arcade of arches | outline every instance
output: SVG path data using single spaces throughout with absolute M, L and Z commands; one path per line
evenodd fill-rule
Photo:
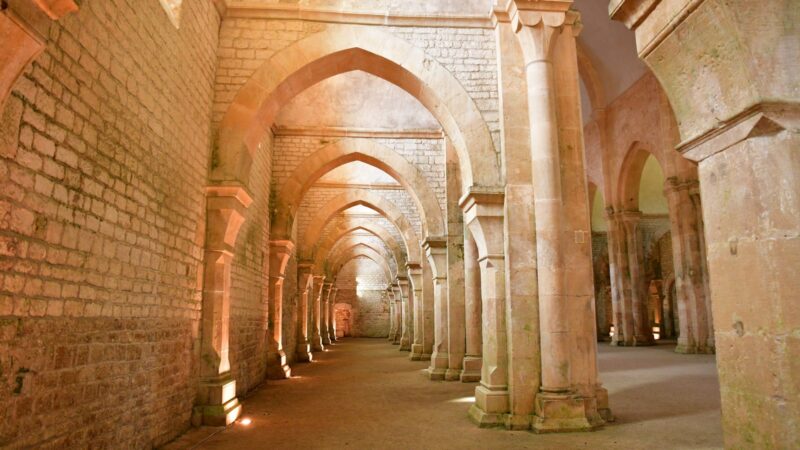
M 633 410 L 623 393 L 638 391 L 635 374 L 655 373 L 659 398 L 692 400 L 668 377 L 681 375 L 681 361 L 716 367 L 703 386 L 711 401 L 697 410 L 641 402 L 666 410 L 649 419 L 669 423 L 670 411 L 714 410 L 700 425 L 723 436 L 707 445 L 735 448 L 799 448 L 800 444 L 800 134 L 800 3 L 793 0 L 364 0 L 8 0 L 0 2 L 0 408 L 0 448 L 150 448 L 165 445 L 195 427 L 241 424 L 250 407 L 296 390 L 334 369 L 339 352 L 365 348 L 364 358 L 385 353 L 360 338 L 374 338 L 400 361 L 377 356 L 374 371 L 393 383 L 388 367 L 424 368 L 424 377 L 397 379 L 430 393 L 469 390 L 460 417 L 489 447 L 501 429 L 542 433 L 602 430 L 557 444 L 603 447 L 604 433 L 627 433 Z M 532 445 L 548 437 L 529 434 L 497 446 Z M 233 449 L 244 445 L 218 429 Z

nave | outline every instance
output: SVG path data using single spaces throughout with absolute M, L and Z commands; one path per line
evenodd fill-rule
M 536 435 L 529 432 L 477 428 L 467 418 L 467 408 L 473 403 L 474 385 L 467 383 L 430 382 L 423 373 L 429 362 L 411 361 L 383 339 L 345 338 L 315 356 L 315 362 L 294 366 L 291 379 L 267 382 L 243 400 L 245 414 L 235 425 L 227 428 L 205 427 L 193 430 L 164 449 L 319 449 L 342 448 L 420 449 L 477 448 L 509 449 L 524 448 L 626 448 L 722 448 L 719 389 L 713 355 L 682 355 L 672 352 L 672 345 L 663 344 L 653 347 L 622 348 L 601 344 L 598 352 L 600 371 L 609 392 L 615 400 L 615 422 L 606 424 L 602 432 Z M 250 425 L 242 425 L 249 418 Z

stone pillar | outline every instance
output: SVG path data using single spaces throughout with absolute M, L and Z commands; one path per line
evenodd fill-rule
M 404 276 L 398 276 L 398 285 L 402 298 L 402 307 L 401 314 L 402 316 L 400 344 L 399 351 L 411 351 L 411 347 L 413 340 L 413 299 L 410 292 L 409 279 Z
M 648 298 L 644 275 L 644 246 L 640 226 L 642 213 L 638 211 L 624 211 L 621 215 L 622 223 L 625 234 L 625 240 L 627 252 L 628 271 L 630 275 L 630 296 L 631 312 L 633 316 L 633 337 L 631 345 L 636 346 L 646 346 L 654 344 L 652 329 L 647 308 Z
M 229 345 L 231 271 L 231 266 L 236 240 L 240 229 L 245 220 L 245 211 L 253 201 L 244 188 L 233 186 L 211 186 L 206 189 L 207 201 L 207 214 L 201 330 L 201 344 L 199 406 L 195 410 L 196 419 L 206 425 L 219 426 L 228 425 L 237 419 L 241 411 L 241 406 L 236 397 L 236 382 L 230 374 Z
M 400 345 L 403 326 L 403 300 L 398 280 L 392 286 L 395 305 L 394 309 L 395 321 L 396 324 L 392 341 L 392 345 Z
M 611 345 L 618 346 L 628 346 L 633 345 L 634 326 L 630 291 L 631 291 L 630 273 L 628 269 L 628 262 L 626 240 L 626 234 L 621 214 L 614 212 L 612 208 L 607 208 L 606 217 L 609 229 L 608 230 L 609 263 L 612 294 L 612 304 L 614 332 L 612 338 Z
M 559 51 L 562 59 L 572 56 L 572 61 L 562 60 L 562 65 L 571 63 L 577 76 L 577 61 L 574 54 L 577 14 L 567 12 L 569 2 L 547 2 L 548 8 L 539 10 L 541 3 L 516 2 L 517 10 L 512 13 L 512 24 L 520 41 L 525 60 L 530 129 L 536 232 L 536 251 L 538 278 L 540 342 L 541 346 L 541 383 L 536 400 L 534 431 L 541 432 L 588 430 L 602 424 L 596 411 L 587 410 L 585 398 L 574 386 L 572 368 L 577 356 L 571 353 L 572 342 L 580 333 L 570 328 L 571 320 L 568 301 L 578 301 L 569 291 L 566 268 L 569 247 L 570 212 L 564 202 L 570 193 L 570 188 L 564 188 L 571 180 L 562 177 L 562 158 L 570 155 L 562 155 L 559 139 L 573 139 L 572 145 L 583 146 L 579 133 L 577 139 L 560 128 L 559 115 L 574 115 L 574 111 L 563 111 L 564 105 L 557 105 L 556 95 L 569 95 L 578 88 L 576 78 L 574 87 L 561 79 L 557 90 L 554 78 L 554 52 L 558 40 L 563 39 Z M 588 230 L 573 230 L 575 239 L 589 240 Z M 559 77 L 570 77 L 573 73 L 570 67 L 560 67 Z M 569 172 L 572 177 L 584 175 Z M 594 331 L 594 318 L 589 323 Z M 584 185 L 582 195 L 586 197 Z M 588 208 L 584 213 L 588 218 Z
M 388 313 L 389 321 L 389 327 L 387 335 L 387 340 L 392 341 L 396 327 L 394 306 L 395 304 L 394 297 L 394 293 L 391 284 L 387 288 Z
M 701 247 L 704 243 L 700 237 L 702 218 L 698 216 L 696 209 L 699 204 L 699 198 L 696 204 L 689 192 L 698 184 L 696 180 L 683 183 L 674 178 L 670 178 L 665 181 L 664 191 L 669 206 L 673 257 L 680 331 L 676 353 L 713 353 L 713 339 L 709 333 L 710 316 L 707 306 L 705 273 L 702 260 L 705 252 Z
M 465 297 L 465 321 L 466 329 L 465 336 L 466 342 L 463 369 L 460 375 L 461 382 L 476 382 L 481 380 L 482 354 L 482 324 L 481 279 L 478 250 L 474 238 L 469 230 L 464 230 L 464 261 L 465 271 L 464 275 Z
M 408 276 L 411 289 L 409 305 L 412 327 L 411 343 L 409 359 L 416 361 L 422 360 L 424 351 L 423 348 L 424 318 L 423 303 L 423 270 L 421 265 L 409 263 L 407 265 Z
M 530 146 L 530 130 L 527 88 L 524 71 L 525 63 L 521 46 L 514 29 L 507 18 L 495 28 L 498 52 L 501 116 L 502 124 L 501 159 L 506 177 L 504 196 L 504 235 L 505 289 L 507 341 L 509 406 L 504 425 L 509 429 L 530 429 L 540 377 L 539 316 L 534 207 L 534 195 Z
M 338 288 L 335 287 L 335 282 L 334 282 L 331 289 L 332 291 L 329 302 L 329 323 L 328 328 L 330 341 L 333 343 L 337 341 L 336 332 L 335 307 L 335 303 L 338 292 Z
M 612 418 L 607 391 L 600 383 L 597 362 L 597 337 L 593 264 L 592 256 L 590 207 L 586 174 L 578 65 L 577 38 L 581 27 L 577 12 L 566 13 L 564 28 L 555 44 L 553 65 L 557 114 L 563 207 L 562 250 L 564 254 L 564 299 L 570 337 L 570 391 L 584 404 L 577 415 L 558 427 L 556 431 L 596 429 Z
M 309 338 L 309 303 L 313 290 L 313 285 L 314 277 L 312 273 L 313 265 L 306 263 L 302 263 L 298 265 L 298 290 L 299 294 L 298 311 L 298 318 L 296 354 L 297 360 L 301 362 L 309 362 L 313 360 Z
M 332 283 L 324 283 L 323 285 L 322 296 L 320 304 L 320 334 L 323 347 L 331 344 L 329 329 L 328 330 L 330 320 L 329 316 L 330 310 L 329 304 L 330 300 L 330 295 L 332 287 Z
M 705 0 L 701 1 L 678 0 L 669 2 L 614 0 L 609 7 L 613 17 L 635 30 L 639 54 L 659 79 L 676 115 L 682 141 L 677 150 L 697 164 L 700 183 L 722 409 L 722 422 L 726 448 L 800 448 L 800 367 L 797 356 L 800 352 L 800 311 L 796 293 L 800 290 L 800 195 L 800 106 L 800 80 L 798 76 L 800 3 L 790 0 L 762 2 Z
M 312 307 L 311 314 L 311 341 L 312 351 L 324 351 L 321 330 L 321 306 L 323 286 L 325 277 L 321 275 L 315 275 L 313 282 L 313 296 L 310 305 Z
M 434 327 L 432 352 L 430 357 L 431 363 L 427 371 L 430 380 L 443 380 L 449 364 L 448 347 L 448 317 L 447 300 L 448 296 L 447 273 L 447 239 L 443 237 L 435 238 L 428 237 L 423 244 L 423 248 L 429 261 L 433 276 L 434 289 L 433 302 Z
M 466 324 L 464 274 L 464 235 L 463 213 L 459 205 L 462 184 L 458 156 L 450 140 L 445 140 L 446 152 L 447 242 L 447 291 L 446 306 L 447 320 L 446 331 L 448 363 L 445 375 L 445 381 L 454 381 L 459 380 L 463 367 L 463 361 L 465 354 Z
M 480 384 L 475 391 L 476 402 L 470 407 L 469 414 L 472 420 L 482 427 L 502 425 L 509 410 L 508 365 L 506 326 L 505 293 L 504 228 L 504 193 L 499 187 L 494 189 L 473 187 L 462 199 L 460 203 L 464 213 L 464 220 L 475 240 L 478 251 L 481 276 L 482 312 L 482 352 L 483 360 Z
M 291 370 L 287 363 L 283 340 L 283 308 L 284 296 L 283 289 L 286 267 L 294 249 L 294 244 L 290 241 L 270 241 L 270 285 L 268 317 L 268 330 L 267 375 L 269 379 L 283 379 L 291 377 Z

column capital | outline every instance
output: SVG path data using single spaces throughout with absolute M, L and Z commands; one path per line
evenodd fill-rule
M 682 191 L 688 191 L 690 196 L 693 189 L 699 188 L 699 180 L 680 180 L 676 177 L 670 177 L 665 179 L 663 193 L 664 191 L 665 196 L 670 194 L 675 193 Z
M 425 252 L 432 269 L 434 279 L 439 280 L 446 280 L 447 276 L 447 239 L 443 237 L 428 237 L 423 244 L 423 249 Z
M 509 3 L 508 12 L 512 28 L 517 35 L 521 45 L 526 65 L 539 61 L 550 61 L 552 53 L 553 45 L 559 33 L 567 26 L 576 37 L 581 29 L 579 20 L 580 14 L 569 9 L 572 4 L 571 0 L 540 1 L 526 0 L 516 0 Z
M 503 189 L 478 187 L 472 186 L 459 202 L 464 214 L 464 220 L 475 240 L 481 259 L 491 255 L 500 256 L 504 255 L 504 234 L 505 204 L 505 194 Z
M 206 190 L 207 223 L 206 236 L 206 250 L 224 250 L 232 252 L 240 229 L 245 220 L 245 214 L 246 210 L 252 202 L 252 198 L 242 186 L 208 186 Z

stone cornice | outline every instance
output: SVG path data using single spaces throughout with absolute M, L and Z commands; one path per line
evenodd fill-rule
M 490 14 L 482 15 L 465 15 L 461 16 L 425 14 L 398 14 L 387 11 L 351 11 L 280 4 L 268 4 L 240 1 L 229 1 L 225 18 L 240 18 L 282 20 L 298 20 L 333 23 L 411 27 L 464 28 L 478 28 L 493 29 L 494 25 Z
M 736 144 L 750 138 L 776 133 L 786 129 L 797 129 L 789 123 L 797 124 L 800 117 L 800 103 L 758 103 L 746 109 L 739 114 L 725 121 L 717 127 L 701 135 L 689 139 L 679 144 L 676 149 L 680 153 L 687 159 L 697 162 L 701 161 Z
M 274 136 L 299 136 L 322 137 L 377 138 L 420 139 L 442 139 L 444 134 L 442 129 L 414 129 L 404 130 L 382 129 L 355 128 L 339 127 L 301 127 L 273 126 L 272 131 Z

